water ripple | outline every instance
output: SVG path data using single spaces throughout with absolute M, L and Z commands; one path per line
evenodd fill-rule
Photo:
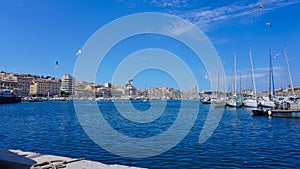
M 196 123 L 188 135 L 175 147 L 169 151 L 154 157 L 143 159 L 133 159 L 120 157 L 103 150 L 90 140 L 81 127 L 77 119 L 72 102 L 52 102 L 30 103 L 26 103 L 16 104 L 0 105 L 0 147 L 10 149 L 20 149 L 26 151 L 32 151 L 47 154 L 52 154 L 73 157 L 83 157 L 87 159 L 94 160 L 110 164 L 114 163 L 135 166 L 153 168 L 254 168 L 258 167 L 265 168 L 297 168 L 300 164 L 300 119 L 276 118 L 269 119 L 264 117 L 253 117 L 250 111 L 245 109 L 225 109 L 223 117 L 219 125 L 213 135 L 203 144 L 198 144 L 198 138 L 209 109 L 209 105 L 201 105 Z M 158 134 L 169 128 L 177 117 L 179 108 L 178 101 L 172 101 L 168 103 L 166 112 L 159 118 L 149 124 L 139 124 L 127 121 L 118 114 L 111 102 L 100 102 L 99 105 L 105 117 L 115 129 L 124 134 L 134 137 L 150 137 Z M 144 105 L 140 102 L 131 102 L 139 110 L 145 110 L 149 109 L 149 104 Z M 186 117 L 188 123 L 190 117 Z

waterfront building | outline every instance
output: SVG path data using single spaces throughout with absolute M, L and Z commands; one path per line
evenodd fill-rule
M 192 93 L 198 93 L 197 90 L 197 85 L 192 85 Z
M 168 87 L 154 88 L 152 88 L 154 87 L 147 89 L 147 96 L 151 99 L 177 99 L 181 98 L 181 92 L 178 90 Z
M 76 98 L 80 98 L 84 99 L 91 98 L 95 97 L 95 92 L 93 92 L 91 87 L 90 84 L 90 83 L 83 81 L 76 81 L 75 84 L 75 86 L 73 90 L 73 93 Z
M 105 88 L 110 88 L 110 90 L 113 86 L 114 85 L 110 82 L 105 82 L 104 85 Z
M 116 86 L 118 87 L 113 87 L 111 90 L 111 96 L 115 98 L 120 98 L 125 95 L 125 89 L 122 87 L 120 87 Z
M 77 81 L 75 82 L 74 95 L 75 97 L 84 99 L 91 98 L 99 97 L 100 96 L 99 92 L 99 88 L 103 88 L 103 85 L 101 85 L 93 83 L 82 81 Z
M 1 72 L 0 75 L 0 87 L 4 89 L 8 89 L 15 90 L 17 87 L 17 82 L 15 78 L 14 77 L 13 73 L 11 73 Z
M 14 79 L 14 77 L 13 73 L 3 72 L 4 71 L 0 72 L 0 79 L 12 79 L 10 80 Z
M 55 96 L 60 96 L 60 93 L 61 81 L 57 79 L 50 79 L 52 80 L 48 80 L 49 88 L 48 94 L 49 96 L 53 96 L 57 95 Z
M 6 89 L 12 89 L 12 90 L 16 89 L 17 85 L 17 81 L 13 79 L 14 80 L 8 79 L 0 79 L 0 84 L 1 88 Z
M 48 78 L 50 79 L 45 79 L 39 78 L 41 79 L 36 79 L 32 80 L 32 81 L 30 85 L 30 95 L 35 96 L 53 96 L 57 95 L 56 96 L 60 95 L 60 82 L 59 80 Z
M 98 97 L 109 98 L 111 95 L 109 88 L 104 87 L 100 87 L 99 89 L 98 87 L 97 95 Z
M 30 85 L 30 95 L 35 96 L 46 96 L 48 91 L 47 88 L 47 86 L 46 81 L 44 81 L 35 79 L 33 80 L 32 81 Z
M 287 89 L 286 87 L 285 89 L 281 87 L 278 88 L 275 92 L 276 92 L 276 96 L 291 96 L 293 95 L 293 91 L 294 89 L 294 94 L 300 96 L 300 87 L 294 87 L 292 91 L 291 85 L 290 87 L 289 85 Z
M 70 94 L 71 95 L 73 95 L 74 91 L 75 82 L 75 78 L 69 74 L 64 74 L 61 80 L 61 86 L 60 90 Z
M 131 97 L 135 97 L 136 95 L 136 89 L 137 91 L 136 87 L 133 86 L 132 83 L 133 80 L 131 80 L 133 79 L 129 80 L 127 84 L 125 86 L 125 95 Z
M 255 92 L 251 89 L 245 89 L 240 92 L 244 95 L 253 95 L 254 93 Z
M 181 92 L 181 98 L 186 99 L 198 99 L 199 98 L 199 94 L 197 92 L 183 91 L 185 92 Z
M 14 76 L 17 82 L 17 88 L 16 93 L 17 95 L 22 97 L 26 97 L 30 96 L 30 84 L 34 78 L 34 77 L 27 75 L 18 74 L 14 74 Z
M 198 94 L 200 94 L 200 97 L 209 97 L 213 94 L 212 93 L 211 91 L 202 91 Z
M 147 91 L 145 90 L 136 90 L 136 96 L 140 98 L 144 98 L 147 97 Z

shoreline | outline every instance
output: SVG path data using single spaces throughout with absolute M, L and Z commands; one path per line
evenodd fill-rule
M 45 166 L 57 165 L 58 166 L 64 165 L 64 167 L 62 168 L 69 169 L 78 169 L 82 168 L 87 169 L 104 169 L 108 168 L 117 169 L 141 169 L 141 168 L 129 166 L 121 165 L 117 164 L 109 165 L 99 162 L 81 159 L 76 159 L 67 157 L 52 155 L 47 155 L 31 152 L 27 152 L 19 150 L 14 150 L 0 149 L 0 168 L 11 169 L 30 169 L 34 165 L 45 164 Z M 49 162 L 53 162 L 54 163 L 49 163 Z

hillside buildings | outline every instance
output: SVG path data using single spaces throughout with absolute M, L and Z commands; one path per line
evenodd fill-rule
M 0 84 L 1 88 L 9 89 L 14 90 L 17 96 L 25 97 L 34 96 L 59 96 L 60 94 L 60 80 L 53 78 L 49 77 L 42 77 L 34 75 L 26 74 L 16 74 L 4 72 L 0 72 Z
M 39 96 L 40 97 L 58 97 L 62 96 L 82 99 L 89 98 L 100 98 L 107 99 L 111 98 L 116 99 L 169 99 L 192 98 L 198 98 L 197 86 L 193 85 L 191 92 L 181 92 L 180 90 L 174 89 L 170 87 L 152 87 L 148 89 L 143 90 L 139 90 L 132 84 L 133 80 L 129 80 L 124 86 L 114 86 L 111 82 L 107 82 L 102 85 L 81 81 L 75 81 L 75 78 L 69 74 L 64 74 L 61 80 L 49 76 L 45 77 L 27 74 L 16 74 L 4 72 L 0 72 L 0 87 L 8 89 L 15 90 L 17 95 L 23 97 Z
M 112 82 L 107 82 L 102 85 L 97 84 L 88 82 L 79 81 L 75 81 L 75 78 L 69 74 L 64 74 L 61 80 L 49 76 L 45 77 L 41 76 L 26 74 L 14 74 L 1 71 L 0 74 L 0 89 L 6 89 L 15 90 L 16 96 L 27 97 L 35 96 L 44 97 L 69 97 L 83 99 L 90 98 L 88 99 L 93 99 L 97 98 L 102 99 L 150 99 L 165 100 L 188 99 L 198 99 L 201 97 L 208 97 L 214 94 L 211 92 L 204 92 L 198 93 L 196 85 L 192 85 L 190 91 L 182 91 L 169 87 L 151 87 L 147 89 L 143 90 L 139 90 L 132 84 L 133 80 L 129 80 L 124 86 L 114 86 Z M 276 90 L 276 96 L 292 96 L 294 90 L 295 95 L 300 95 L 300 87 L 294 87 L 293 90 L 290 87 L 285 89 L 284 88 L 280 88 Z M 245 96 L 253 93 L 251 89 L 245 89 L 241 91 L 241 94 Z M 257 95 L 259 97 L 267 96 L 268 92 L 258 92 Z M 67 93 L 69 94 L 62 94 Z
M 168 87 L 164 87 L 156 88 L 152 87 L 152 88 L 147 89 L 146 94 L 147 92 L 147 97 L 151 99 L 157 99 L 159 100 L 164 99 L 162 100 L 169 99 L 177 99 L 181 98 L 181 92 L 178 90 Z

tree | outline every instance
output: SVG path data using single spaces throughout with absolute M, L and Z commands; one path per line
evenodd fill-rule
M 70 93 L 63 91 L 61 91 L 61 96 L 63 97 L 67 97 L 71 94 Z

